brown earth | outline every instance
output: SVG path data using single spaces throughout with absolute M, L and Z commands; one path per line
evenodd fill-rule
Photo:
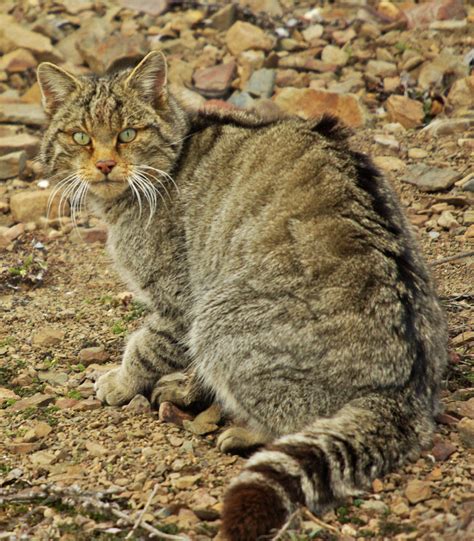
M 175 83 L 184 82 L 190 89 L 196 70 L 235 60 L 238 70 L 216 86 L 200 72 L 199 93 L 187 89 L 187 99 L 198 105 L 211 98 L 218 107 L 236 90 L 242 92 L 253 72 L 268 68 L 251 94 L 230 97 L 263 110 L 275 105 L 257 94 L 275 96 L 280 88 L 316 89 L 302 100 L 313 111 L 315 94 L 337 89 L 349 94 L 337 107 L 361 107 L 365 125 L 356 129 L 353 147 L 371 153 L 397 189 L 432 269 L 450 324 L 450 364 L 443 387 L 444 414 L 440 415 L 432 449 L 401 470 L 373 483 L 373 490 L 318 518 L 301 509 L 277 539 L 290 541 L 383 539 L 474 540 L 473 462 L 474 432 L 473 348 L 474 340 L 474 215 L 473 119 L 474 93 L 469 76 L 473 47 L 474 11 L 465 2 L 424 2 L 417 7 L 384 1 L 328 4 L 315 13 L 310 2 L 247 0 L 247 8 L 228 6 L 216 17 L 217 4 L 207 7 L 189 2 L 159 14 L 143 14 L 119 5 L 158 6 L 159 2 L 58 1 L 16 2 L 5 0 L 0 9 L 0 131 L 0 215 L 0 539 L 75 540 L 148 539 L 145 525 L 180 539 L 207 540 L 217 538 L 222 492 L 244 463 L 242 458 L 218 453 L 214 444 L 221 428 L 202 436 L 161 420 L 144 399 L 124 408 L 104 407 L 94 399 L 93 380 L 97 374 L 120 362 L 125 336 L 140 325 L 146 313 L 127 293 L 111 266 L 103 245 L 104 227 L 84 213 L 78 217 L 80 239 L 69 218 L 46 220 L 41 168 L 32 161 L 44 121 L 39 110 L 33 70 L 39 60 L 68 61 L 71 68 L 86 70 L 98 41 L 107 52 L 100 61 L 125 54 L 116 43 L 140 32 L 144 41 L 133 40 L 130 49 L 147 50 L 161 34 Z M 236 18 L 260 27 L 265 34 L 246 28 L 249 49 L 235 55 L 226 32 Z M 432 191 L 438 173 L 454 173 L 444 188 Z M 427 166 L 427 184 L 413 185 L 421 174 L 416 165 Z M 15 24 L 38 33 L 4 32 Z M 101 30 L 105 19 L 110 34 L 124 39 L 111 41 Z M 384 104 L 391 95 L 410 99 L 397 110 L 400 99 Z M 79 47 L 70 48 L 65 38 L 73 41 L 81 29 Z M 418 9 L 430 20 L 422 29 Z M 134 523 L 145 507 L 142 521 L 130 535 Z M 433 122 L 446 122 L 436 135 Z M 31 136 L 18 142 L 13 133 Z

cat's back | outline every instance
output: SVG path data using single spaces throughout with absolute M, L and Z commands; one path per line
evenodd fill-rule
M 186 172 L 192 179 L 186 189 L 188 234 L 191 252 L 196 254 L 203 272 L 211 274 L 226 267 L 246 269 L 249 273 L 267 268 L 275 277 L 275 264 L 282 273 L 294 273 L 306 276 L 324 273 L 339 282 L 338 271 L 349 278 L 355 265 L 361 270 L 383 263 L 386 252 L 402 252 L 410 242 L 410 235 L 393 191 L 365 156 L 352 150 L 348 144 L 346 131 L 333 118 L 323 117 L 320 121 L 306 122 L 296 119 L 269 121 L 246 115 L 236 117 L 214 117 L 198 136 L 193 153 L 199 160 Z

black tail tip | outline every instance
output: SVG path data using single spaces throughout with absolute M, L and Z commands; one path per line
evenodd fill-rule
M 287 511 L 280 497 L 276 491 L 267 485 L 262 484 L 250 483 L 240 483 L 229 489 L 225 496 L 222 518 L 222 533 L 226 541 L 256 541 L 262 536 L 266 536 L 283 525 L 287 517 Z

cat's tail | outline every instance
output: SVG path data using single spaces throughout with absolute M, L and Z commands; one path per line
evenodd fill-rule
M 403 400 L 377 395 L 352 400 L 331 418 L 319 419 L 302 432 L 280 438 L 251 457 L 242 472 L 232 483 L 224 499 L 222 532 L 228 541 L 255 541 L 266 538 L 282 526 L 298 505 L 304 505 L 314 512 L 319 512 L 350 495 L 355 495 L 370 487 L 370 481 L 400 465 L 407 458 L 416 458 L 422 445 L 428 444 L 433 425 L 430 416 L 426 414 L 427 406 L 405 396 Z

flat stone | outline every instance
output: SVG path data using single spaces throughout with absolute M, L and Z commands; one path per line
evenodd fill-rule
M 102 404 L 101 401 L 90 398 L 89 398 L 85 400 L 80 400 L 74 405 L 70 408 L 76 411 L 91 411 L 102 408 Z
M 32 396 L 19 400 L 10 407 L 10 411 L 22 411 L 29 408 L 34 408 L 47 406 L 49 404 L 54 400 L 53 396 L 47 394 L 37 393 Z
M 414 147 L 416 148 L 410 148 L 408 151 L 408 157 L 411 159 L 423 159 L 427 157 L 428 156 L 428 152 L 424 149 L 418 148 Z
M 187 430 L 196 435 L 203 435 L 208 434 L 214 432 L 218 430 L 218 425 L 212 423 L 198 422 L 195 420 L 191 421 L 187 420 L 183 420 L 183 427 Z
M 275 39 L 256 26 L 246 22 L 240 21 L 236 21 L 227 32 L 226 37 L 226 44 L 229 50 L 232 54 L 237 55 L 244 51 L 251 49 L 270 51 L 273 47 L 275 43 Z
M 94 362 L 99 363 L 103 363 L 107 361 L 110 357 L 108 353 L 105 350 L 104 346 L 99 346 L 97 347 L 91 347 L 82 349 L 79 353 L 79 358 L 80 362 L 86 366 Z
M 120 0 L 120 5 L 128 9 L 133 10 L 144 13 L 151 16 L 158 16 L 165 12 L 168 8 L 169 4 L 168 0 Z
M 116 61 L 128 58 L 133 58 L 139 56 L 143 56 L 147 51 L 147 46 L 145 36 L 141 34 L 136 34 L 126 39 L 119 35 L 113 35 L 103 39 L 92 34 L 77 42 L 77 47 L 85 63 L 96 73 L 103 73 Z
M 65 336 L 65 332 L 60 329 L 52 327 L 44 327 L 33 334 L 32 341 L 33 345 L 47 347 L 59 344 L 63 340 Z
M 408 482 L 405 490 L 405 494 L 408 500 L 412 504 L 416 504 L 420 502 L 424 501 L 430 498 L 432 493 L 432 490 L 429 482 L 418 480 L 412 480 Z
M 397 75 L 398 71 L 395 63 L 379 60 L 370 60 L 367 64 L 366 68 L 366 72 L 371 75 L 375 77 L 389 77 Z
M 104 224 L 104 226 L 99 226 L 92 228 L 82 228 L 80 233 L 83 241 L 87 243 L 93 243 L 97 242 L 105 244 L 107 240 L 107 228 Z
M 461 19 L 465 17 L 466 13 L 463 0 L 433 0 L 430 2 L 426 2 L 404 10 L 404 15 L 407 21 L 409 29 L 418 29 L 428 27 L 434 21 L 438 20 L 457 19 Z
M 27 29 L 24 24 L 17 23 L 15 19 L 8 15 L 0 14 L 0 50 L 7 53 L 19 48 L 27 49 L 35 55 L 36 59 L 42 61 L 46 60 L 54 62 L 61 61 L 61 57 L 54 49 L 49 38 L 39 33 Z
M 0 137 L 0 155 L 7 154 L 13 152 L 25 151 L 28 158 L 31 158 L 37 155 L 39 149 L 40 141 L 37 137 L 24 133 L 6 137 Z
M 309 25 L 306 29 L 305 28 L 302 32 L 303 37 L 306 41 L 310 43 L 312 41 L 317 40 L 321 38 L 324 32 L 324 27 L 320 24 Z
M 279 0 L 239 0 L 239 4 L 249 7 L 254 13 L 263 13 L 268 14 L 271 16 L 278 17 L 282 15 L 283 11 L 281 6 Z
M 185 420 L 190 421 L 192 420 L 192 416 L 178 408 L 170 402 L 165 401 L 160 404 L 159 409 L 159 418 L 162 422 L 174 424 L 182 427 Z
M 455 446 L 451 443 L 447 441 L 436 442 L 430 453 L 436 460 L 437 462 L 444 461 L 450 456 L 457 450 Z
M 60 372 L 56 370 L 48 370 L 44 371 L 38 371 L 38 378 L 40 381 L 44 381 L 52 385 L 57 386 L 65 386 L 67 383 L 69 378 L 67 372 Z
M 353 127 L 358 127 L 364 124 L 365 118 L 365 113 L 357 98 L 353 95 L 346 95 L 311 89 L 303 89 L 288 87 L 277 91 L 276 95 L 273 97 L 273 101 L 284 111 L 290 114 L 294 114 L 306 119 L 319 117 L 324 113 L 328 113 L 337 116 L 347 125 Z
M 269 98 L 272 96 L 275 83 L 276 74 L 274 69 L 262 68 L 253 72 L 249 80 L 245 86 L 244 91 L 250 94 L 251 96 L 259 98 Z
M 21 73 L 29 69 L 35 68 L 38 64 L 34 56 L 26 49 L 17 49 L 6 54 L 0 58 L 0 70 L 9 73 Z
M 35 443 L 17 443 L 7 444 L 6 447 L 11 453 L 20 455 L 24 454 L 28 454 L 38 450 L 41 444 L 39 441 Z
M 247 92 L 243 92 L 235 91 L 228 100 L 228 104 L 238 108 L 249 108 L 253 107 L 255 101 L 251 95 Z
M 142 414 L 151 412 L 151 405 L 148 399 L 144 396 L 138 393 L 128 404 L 124 406 L 124 410 L 130 411 L 136 414 Z
M 10 400 L 16 400 L 20 399 L 20 396 L 19 396 L 13 391 L 11 389 L 0 387 L 0 404 L 2 404 L 7 401 Z
M 27 156 L 25 152 L 21 151 L 13 152 L 0 157 L 0 180 L 3 180 L 19 176 L 25 169 Z
M 459 224 L 452 212 L 448 210 L 444 210 L 446 211 L 441 212 L 441 214 L 437 221 L 438 226 L 442 227 L 444 229 L 449 230 L 451 229 L 459 226 Z
M 456 133 L 465 133 L 474 126 L 474 118 L 460 118 L 458 119 L 435 119 L 422 130 L 422 132 L 430 136 L 435 136 L 448 135 Z
M 0 103 L 0 123 L 16 123 L 34 126 L 44 126 L 47 122 L 47 117 L 40 105 L 31 103 L 25 103 L 14 102 L 10 103 Z
M 462 175 L 453 169 L 433 167 L 422 164 L 418 164 L 409 167 L 406 173 L 401 179 L 401 181 L 415 185 L 422 191 L 427 192 L 435 192 L 449 189 Z
M 236 19 L 237 12 L 237 8 L 236 4 L 233 3 L 226 5 L 220 9 L 210 17 L 211 27 L 216 29 L 220 31 L 224 31 L 229 29 L 234 23 Z
M 286 68 L 321 73 L 335 72 L 338 68 L 338 66 L 334 64 L 330 64 L 318 59 L 308 58 L 307 56 L 294 54 L 278 59 L 278 68 Z
M 183 490 L 191 488 L 203 477 L 200 473 L 195 475 L 189 475 L 180 477 L 171 481 L 174 487 L 180 490 Z
M 48 203 L 52 190 L 49 189 L 45 190 L 40 190 L 24 191 L 14 194 L 10 200 L 10 206 L 13 219 L 18 222 L 39 222 L 41 218 L 46 216 L 48 208 Z M 58 217 L 59 195 L 52 202 L 50 210 L 49 218 L 54 219 Z M 65 204 L 62 212 L 63 216 L 69 214 L 69 205 Z
M 361 504 L 361 508 L 369 512 L 373 512 L 377 514 L 384 514 L 388 511 L 388 507 L 387 506 L 384 502 L 375 500 L 367 500 L 369 501 L 365 501 Z
M 33 465 L 37 467 L 44 467 L 50 465 L 54 462 L 55 458 L 55 454 L 53 452 L 45 450 L 41 450 L 36 452 L 35 452 L 30 456 L 30 460 Z
M 447 101 L 449 108 L 455 110 L 464 109 L 472 111 L 474 108 L 474 73 L 473 75 L 456 80 L 450 90 L 447 99 Z
M 55 406 L 62 410 L 64 409 L 68 409 L 72 408 L 77 405 L 80 401 L 76 399 L 68 398 L 60 398 L 55 402 Z
M 349 58 L 349 55 L 342 49 L 333 45 L 327 45 L 322 51 L 321 56 L 321 60 L 326 63 L 330 64 L 334 64 L 338 66 L 342 66 L 346 65 Z
M 464 418 L 458 423 L 457 427 L 459 432 L 459 436 L 461 441 L 466 447 L 471 449 L 474 448 L 474 419 Z
M 404 96 L 392 95 L 387 100 L 385 103 L 389 117 L 391 121 L 400 123 L 404 128 L 413 128 L 421 125 L 423 122 L 425 114 L 423 108 L 423 104 L 417 101 Z
M 405 169 L 406 165 L 404 161 L 396 157 L 392 156 L 377 156 L 373 158 L 374 164 L 379 168 L 385 172 L 400 171 Z
M 224 95 L 229 89 L 236 72 L 236 64 L 234 60 L 230 62 L 207 68 L 197 70 L 194 74 L 194 83 L 197 90 L 205 94 L 208 93 L 210 97 L 216 97 L 216 95 Z
M 97 457 L 102 457 L 108 454 L 108 450 L 102 445 L 96 442 L 91 441 L 87 440 L 85 444 L 85 447 L 90 454 Z

